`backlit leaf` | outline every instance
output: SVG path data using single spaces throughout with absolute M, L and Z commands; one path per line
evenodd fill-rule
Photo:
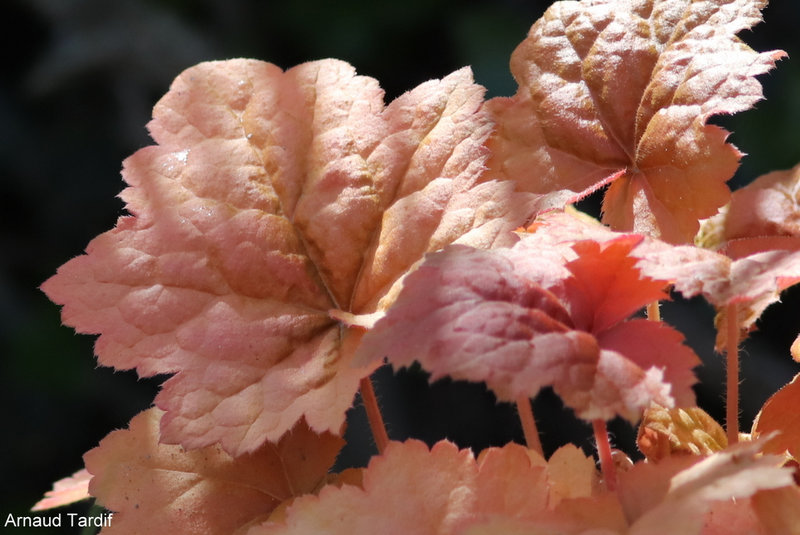
M 55 482 L 52 490 L 47 492 L 44 498 L 38 502 L 33 506 L 32 511 L 39 511 L 70 504 L 82 500 L 90 498 L 91 496 L 88 491 L 89 480 L 91 479 L 91 475 L 85 468 L 78 471 L 71 476 Z
M 772 437 L 763 448 L 765 452 L 780 454 L 787 452 L 796 459 L 800 459 L 800 399 L 800 375 L 796 375 L 791 382 L 782 387 L 766 401 L 753 422 L 752 433 L 756 437 L 776 432 L 776 436 Z
M 498 174 L 515 178 L 529 190 L 546 195 L 550 206 L 560 206 L 611 182 L 604 201 L 604 221 L 619 230 L 633 230 L 671 242 L 690 242 L 698 229 L 698 220 L 711 216 L 727 201 L 730 193 L 725 183 L 737 169 L 740 152 L 726 142 L 727 132 L 706 122 L 713 115 L 735 113 L 749 108 L 763 96 L 755 76 L 768 71 L 783 52 L 756 53 L 735 35 L 760 21 L 764 0 L 646 0 L 635 2 L 616 0 L 598 0 L 590 2 L 555 2 L 534 26 L 512 56 L 511 70 L 520 87 L 515 97 L 490 101 L 499 127 L 490 144 L 494 152 L 490 165 Z
M 481 182 L 491 121 L 482 107 L 483 88 L 473 83 L 469 69 L 423 84 L 386 106 L 376 80 L 356 75 L 350 65 L 332 59 L 304 64 L 284 72 L 268 63 L 245 59 L 201 64 L 184 72 L 156 107 L 149 128 L 158 145 L 142 149 L 126 160 L 123 175 L 129 186 L 121 195 L 132 215 L 121 218 L 115 228 L 91 241 L 85 254 L 65 264 L 42 288 L 52 300 L 63 305 L 63 321 L 84 333 L 100 333 L 95 349 L 101 364 L 121 369 L 135 368 L 140 375 L 172 374 L 155 401 L 166 413 L 162 421 L 162 440 L 194 448 L 219 442 L 232 455 L 253 451 L 267 440 L 277 440 L 303 417 L 317 432 L 339 430 L 361 379 L 373 370 L 351 366 L 352 354 L 364 330 L 356 322 L 342 324 L 339 319 L 379 313 L 391 302 L 401 277 L 426 253 L 456 241 L 482 247 L 511 242 L 510 230 L 523 223 L 532 210 L 529 194 L 514 194 L 513 183 Z
M 387 357 L 394 366 L 407 366 L 416 360 L 437 379 L 444 376 L 486 383 L 501 399 L 512 401 L 520 397 L 534 397 L 543 386 L 551 386 L 584 419 L 609 419 L 618 414 L 634 422 L 652 400 L 667 405 L 693 403 L 691 387 L 695 380 L 691 370 L 700 360 L 683 342 L 683 335 L 664 324 L 628 318 L 648 302 L 663 298 L 664 282 L 641 277 L 630 252 L 643 237 L 622 235 L 603 243 L 587 240 L 543 249 L 539 233 L 521 236 L 520 242 L 511 247 L 485 251 L 456 246 L 428 256 L 423 264 L 407 278 L 395 304 L 365 337 L 356 357 L 357 361 Z
M 103 529 L 105 535 L 153 533 L 210 534 L 227 535 L 244 532 L 250 524 L 265 520 L 273 510 L 286 500 L 312 491 L 323 482 L 343 443 L 342 439 L 331 434 L 316 435 L 302 421 L 276 444 L 266 444 L 254 452 L 234 458 L 215 445 L 188 452 L 178 445 L 159 444 L 159 420 L 163 413 L 155 408 L 137 415 L 131 422 L 129 429 L 114 431 L 101 441 L 100 445 L 85 455 L 86 468 L 94 475 L 88 490 L 99 502 L 114 513 L 110 527 Z
M 599 491 L 598 487 L 584 486 L 597 478 L 595 465 L 574 448 L 566 457 L 583 459 L 577 465 L 555 469 L 561 475 L 551 474 L 550 465 L 536 453 L 516 444 L 485 450 L 476 459 L 470 450 L 459 450 L 451 443 L 442 440 L 430 449 L 419 441 L 411 440 L 404 443 L 391 443 L 383 455 L 373 458 L 364 474 L 363 488 L 345 485 L 340 488 L 325 488 L 318 495 L 299 498 L 287 509 L 286 522 L 267 522 L 250 530 L 249 535 L 306 534 L 324 533 L 353 535 L 373 533 L 456 534 L 499 518 L 513 519 L 551 528 L 569 526 L 587 528 L 608 523 L 623 530 L 624 520 L 619 505 L 607 500 L 592 501 Z M 551 501 L 555 483 L 552 477 L 559 481 L 560 501 Z M 573 472 L 572 481 L 563 474 L 568 467 Z

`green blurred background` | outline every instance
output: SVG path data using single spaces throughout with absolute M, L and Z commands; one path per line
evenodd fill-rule
M 203 60 L 249 56 L 287 67 L 309 60 L 334 57 L 350 61 L 360 73 L 378 78 L 389 100 L 429 78 L 439 78 L 464 65 L 471 65 L 477 81 L 487 87 L 489 96 L 512 95 L 516 87 L 507 69 L 509 55 L 550 2 L 514 0 L 453 0 L 260 2 L 241 0 L 4 0 L 0 9 L 3 67 L 0 77 L 0 318 L 0 405 L 4 419 L 0 455 L 0 519 L 25 513 L 54 481 L 82 467 L 81 456 L 111 430 L 125 426 L 132 415 L 150 405 L 159 382 L 96 367 L 90 339 L 60 325 L 59 310 L 36 288 L 63 263 L 81 252 L 92 237 L 112 227 L 124 208 L 116 196 L 123 187 L 119 172 L 122 159 L 150 142 L 145 129 L 152 106 L 182 69 Z M 446 437 L 477 449 L 522 438 L 513 409 L 496 401 L 479 385 L 454 384 L 445 380 L 428 388 L 424 374 L 414 369 L 395 375 L 385 369 L 378 371 L 377 386 L 392 438 L 419 437 L 431 442 Z M 731 140 L 748 155 L 732 184 L 739 185 L 769 170 L 791 167 L 800 161 L 800 142 L 795 131 L 800 123 L 800 64 L 789 58 L 762 79 L 767 100 L 744 114 L 714 120 L 732 130 Z M 789 360 L 788 347 L 799 328 L 800 292 L 789 291 L 782 304 L 769 310 L 761 329 L 745 346 L 742 423 L 747 429 L 755 412 L 773 389 L 789 380 L 798 368 Z M 698 391 L 700 402 L 718 417 L 721 413 L 721 360 L 711 349 L 712 313 L 702 303 L 677 301 L 665 309 L 666 318 L 682 327 L 706 364 L 699 372 L 704 384 Z M 781 48 L 800 56 L 800 3 L 779 0 L 765 11 L 765 23 L 742 37 L 758 50 Z M 565 441 L 575 441 L 591 451 L 589 426 L 576 422 L 547 391 L 535 403 L 548 453 Z M 351 413 L 350 445 L 339 460 L 342 466 L 363 464 L 373 448 L 358 407 Z M 613 425 L 618 444 L 631 450 L 633 432 L 628 425 Z

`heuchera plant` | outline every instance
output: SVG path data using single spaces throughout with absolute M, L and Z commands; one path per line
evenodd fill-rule
M 95 348 L 100 364 L 149 376 L 169 374 L 152 408 L 135 417 L 127 430 L 114 431 L 84 457 L 86 469 L 59 483 L 38 508 L 57 506 L 90 495 L 115 514 L 107 533 L 283 534 L 294 533 L 581 534 L 798 533 L 800 492 L 793 476 L 800 454 L 800 382 L 796 378 L 767 401 L 748 434 L 738 430 L 738 343 L 783 289 L 800 280 L 800 168 L 768 174 L 732 195 L 727 185 L 742 156 L 709 117 L 746 110 L 763 96 L 758 80 L 784 53 L 753 51 L 735 35 L 760 21 L 764 0 L 587 0 L 554 2 L 510 58 L 519 89 L 513 97 L 485 100 L 468 67 L 423 84 L 385 106 L 379 84 L 336 59 L 307 63 L 285 71 L 258 60 L 207 62 L 183 72 L 156 106 L 149 129 L 156 143 L 125 160 L 127 214 L 42 286 L 50 299 L 63 306 L 63 321 L 82 333 L 99 334 Z M 417 440 L 391 441 L 385 431 L 369 376 L 386 360 L 397 368 L 417 362 L 435 378 L 448 377 L 485 383 L 501 401 L 516 402 L 527 442 L 473 453 L 444 440 L 430 447 Z M 717 348 L 728 357 L 726 430 L 695 405 L 693 368 L 701 362 L 679 331 L 659 319 L 658 305 L 672 290 L 687 297 L 701 295 L 717 308 Z M 600 467 L 571 443 L 544 458 L 529 399 L 548 386 L 594 430 Z M 360 390 L 379 452 L 365 468 L 329 473 L 341 447 L 345 414 Z M 618 416 L 639 424 L 638 445 L 645 458 L 635 463 L 609 443 L 605 422 Z M 602 223 L 576 211 L 570 204 L 605 188 Z M 800 361 L 800 341 L 790 351 Z

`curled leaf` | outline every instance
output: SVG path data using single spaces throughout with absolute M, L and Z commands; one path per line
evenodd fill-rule
M 771 172 L 758 178 L 746 186 L 734 192 L 729 206 L 722 221 L 724 232 L 723 237 L 725 241 L 748 242 L 750 251 L 778 249 L 800 249 L 800 164 L 789 170 Z
M 780 389 L 766 401 L 754 420 L 752 428 L 752 434 L 754 438 L 774 433 L 763 448 L 766 453 L 783 454 L 787 452 L 795 459 L 800 459 L 800 414 L 798 410 L 800 403 L 800 373 L 787 384 Z
M 710 116 L 745 111 L 763 96 L 755 76 L 767 72 L 784 53 L 777 51 L 758 54 L 736 37 L 737 33 L 759 22 L 764 0 L 715 0 L 706 2 L 654 0 L 633 3 L 619 0 L 602 0 L 590 2 L 555 2 L 534 25 L 512 56 L 511 70 L 520 87 L 514 98 L 493 100 L 490 105 L 500 127 L 491 142 L 494 154 L 489 166 L 501 175 L 513 177 L 530 190 L 547 196 L 549 206 L 563 206 L 610 182 L 604 201 L 604 221 L 619 230 L 632 230 L 672 242 L 690 242 L 698 229 L 698 220 L 712 215 L 727 202 L 730 193 L 725 183 L 737 169 L 740 152 L 726 142 L 727 132 L 707 122 Z
M 655 405 L 646 410 L 638 431 L 637 442 L 639 449 L 649 461 L 659 461 L 666 457 L 684 454 L 706 456 L 726 448 L 728 444 L 725 430 L 707 413 L 699 407 L 675 408 L 670 409 Z

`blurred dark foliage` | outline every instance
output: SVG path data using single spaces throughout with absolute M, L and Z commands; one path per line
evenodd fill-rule
M 125 426 L 132 415 L 151 404 L 159 380 L 138 380 L 134 374 L 95 367 L 91 339 L 60 325 L 59 310 L 36 288 L 65 261 L 80 253 L 92 237 L 112 227 L 124 208 L 115 196 L 123 187 L 119 172 L 122 159 L 150 142 L 145 129 L 152 106 L 182 69 L 200 61 L 236 57 L 260 58 L 285 67 L 330 56 L 349 61 L 363 74 L 378 78 L 389 100 L 427 79 L 441 77 L 462 66 L 472 65 L 477 81 L 487 87 L 489 96 L 512 95 L 516 86 L 507 69 L 509 55 L 550 2 L 515 0 L 407 0 L 403 2 L 323 1 L 288 2 L 228 0 L 5 0 L 0 7 L 3 63 L 0 79 L 0 334 L 0 403 L 4 417 L 0 469 L 0 518 L 26 512 L 53 481 L 82 467 L 81 456 L 111 430 Z M 427 378 L 417 367 L 394 374 L 386 367 L 377 373 L 377 387 L 392 438 L 418 437 L 430 442 L 446 437 L 476 449 L 522 438 L 513 408 L 497 402 L 482 386 L 443 381 L 427 387 Z M 800 65 L 789 58 L 763 80 L 767 100 L 739 116 L 714 119 L 732 131 L 731 141 L 749 154 L 732 183 L 736 187 L 769 170 L 791 167 L 800 160 L 800 144 L 795 130 L 800 121 Z M 799 291 L 789 291 L 781 305 L 773 307 L 745 347 L 742 420 L 745 430 L 767 396 L 796 372 L 787 349 L 798 329 Z M 666 319 L 681 327 L 704 360 L 698 400 L 716 416 L 721 417 L 722 364 L 711 345 L 712 313 L 703 303 L 677 301 L 664 307 Z M 783 48 L 793 57 L 800 49 L 795 30 L 800 24 L 800 4 L 778 0 L 765 13 L 766 23 L 741 36 L 757 50 Z M 552 393 L 544 392 L 535 403 L 547 453 L 568 440 L 591 450 L 590 429 L 566 412 Z M 339 461 L 343 465 L 364 464 L 373 447 L 358 404 L 350 416 L 349 445 Z M 618 444 L 632 452 L 634 430 L 625 423 L 612 425 Z

